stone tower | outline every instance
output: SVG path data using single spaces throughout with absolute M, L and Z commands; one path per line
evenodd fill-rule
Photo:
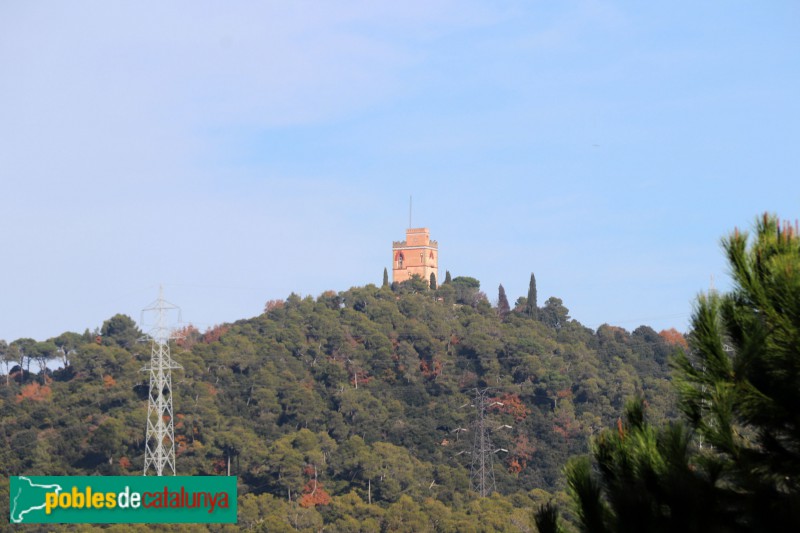
M 414 274 L 418 275 L 429 284 L 431 274 L 434 274 L 437 285 L 439 284 L 438 267 L 438 242 L 430 240 L 429 228 L 409 228 L 406 232 L 406 241 L 393 241 L 393 282 L 402 282 L 409 279 Z

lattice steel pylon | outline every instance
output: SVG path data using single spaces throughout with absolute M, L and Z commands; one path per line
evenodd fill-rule
M 493 465 L 493 456 L 496 451 L 493 447 L 489 433 L 490 429 L 486 422 L 486 411 L 489 406 L 488 399 L 488 389 L 475 389 L 474 407 L 478 413 L 473 424 L 473 440 L 472 461 L 470 475 L 471 489 L 478 493 L 481 497 L 486 497 L 496 490 L 496 486 Z
M 151 360 L 149 365 L 142 368 L 142 372 L 149 371 L 150 381 L 146 433 L 146 443 L 144 465 L 144 476 L 152 468 L 157 476 L 162 476 L 165 469 L 176 475 L 175 457 L 172 388 L 172 370 L 183 368 L 171 359 L 169 341 L 176 337 L 167 323 L 170 311 L 180 311 L 178 307 L 165 301 L 163 297 L 163 291 L 160 287 L 158 300 L 142 311 L 142 323 L 147 312 L 156 313 L 156 322 L 147 335 L 151 340 Z

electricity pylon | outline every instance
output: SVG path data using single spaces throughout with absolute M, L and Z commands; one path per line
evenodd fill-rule
M 165 301 L 163 297 L 163 291 L 160 287 L 158 300 L 142 311 L 143 323 L 145 313 L 152 312 L 156 313 L 156 323 L 147 335 L 151 340 L 151 360 L 149 366 L 145 366 L 142 371 L 149 371 L 150 377 L 144 467 L 145 477 L 152 466 L 156 475 L 161 477 L 165 468 L 175 475 L 175 454 L 171 370 L 183 368 L 171 359 L 169 341 L 176 337 L 167 323 L 170 310 L 180 312 L 178 307 Z
M 489 389 L 483 389 L 475 389 L 475 395 L 474 406 L 477 412 L 476 418 L 473 424 L 473 438 L 472 461 L 470 475 L 471 489 L 478 493 L 481 497 L 485 497 L 496 491 L 496 486 L 493 465 L 493 458 L 495 453 L 506 450 L 501 448 L 495 449 L 490 439 L 490 428 L 486 418 L 486 409 L 495 405 L 503 405 L 500 401 L 489 402 L 488 393 Z M 500 426 L 505 429 L 511 426 Z

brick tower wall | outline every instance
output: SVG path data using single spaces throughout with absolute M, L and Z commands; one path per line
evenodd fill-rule
M 424 281 L 429 282 L 431 273 L 435 274 L 436 282 L 440 283 L 438 272 L 438 242 L 430 240 L 429 228 L 411 228 L 406 231 L 406 241 L 394 241 L 392 251 L 393 281 L 398 283 L 408 280 L 414 274 L 418 274 Z

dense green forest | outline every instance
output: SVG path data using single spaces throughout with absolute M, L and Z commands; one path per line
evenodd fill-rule
M 531 291 L 511 308 L 501 287 L 497 306 L 491 306 L 475 278 L 448 276 L 446 282 L 433 291 L 420 278 L 392 286 L 369 285 L 312 297 L 289 296 L 285 301 L 267 301 L 263 315 L 201 331 L 187 325 L 172 348 L 173 357 L 184 367 L 173 376 L 177 465 L 179 475 L 220 475 L 230 471 L 239 478 L 239 527 L 265 530 L 392 531 L 534 530 L 532 514 L 543 502 L 566 501 L 563 467 L 570 456 L 588 453 L 591 436 L 619 421 L 626 399 L 638 395 L 645 399 L 651 419 L 661 422 L 678 416 L 667 359 L 685 339 L 674 330 L 658 333 L 645 325 L 631 332 L 606 324 L 594 331 L 571 319 L 561 299 L 551 298 L 536 306 L 535 278 L 531 277 Z M 143 334 L 131 318 L 116 314 L 94 332 L 66 333 L 40 343 L 28 338 L 0 344 L 6 375 L 0 386 L 0 467 L 5 475 L 142 475 L 148 375 L 140 371 L 149 359 L 149 345 L 139 341 Z M 487 388 L 494 405 L 488 409 L 486 422 L 494 428 L 496 494 L 481 500 L 470 487 L 475 391 Z M 0 494 L 1 508 L 8 508 L 7 476 Z M 46 370 L 56 358 L 63 368 Z
M 752 235 L 737 230 L 722 241 L 734 281 L 730 294 L 708 293 L 697 298 L 688 335 L 641 326 L 632 332 L 606 324 L 593 331 L 572 320 L 561 299 L 551 297 L 539 307 L 533 274 L 527 297 L 520 297 L 512 308 L 501 285 L 493 307 L 474 278 L 449 276 L 435 289 L 418 277 L 398 285 L 368 286 L 266 303 L 263 315 L 203 331 L 183 326 L 172 352 L 183 367 L 174 377 L 176 445 L 179 475 L 236 475 L 239 481 L 238 525 L 201 526 L 210 531 L 513 531 L 610 533 L 797 531 L 800 526 L 800 246 L 799 228 L 764 214 Z M 40 342 L 28 338 L 0 344 L 4 381 L 0 386 L 0 467 L 3 471 L 0 506 L 8 508 L 8 475 L 141 475 L 148 382 L 141 371 L 150 355 L 136 322 L 124 315 L 115 315 L 94 332 L 68 333 Z M 479 487 L 471 471 L 476 454 L 494 461 L 492 483 Z M 61 529 L 128 531 L 151 527 L 78 525 Z M 481 455 L 472 447 L 479 423 L 490 430 Z M 163 526 L 162 530 L 197 530 L 198 526 Z

